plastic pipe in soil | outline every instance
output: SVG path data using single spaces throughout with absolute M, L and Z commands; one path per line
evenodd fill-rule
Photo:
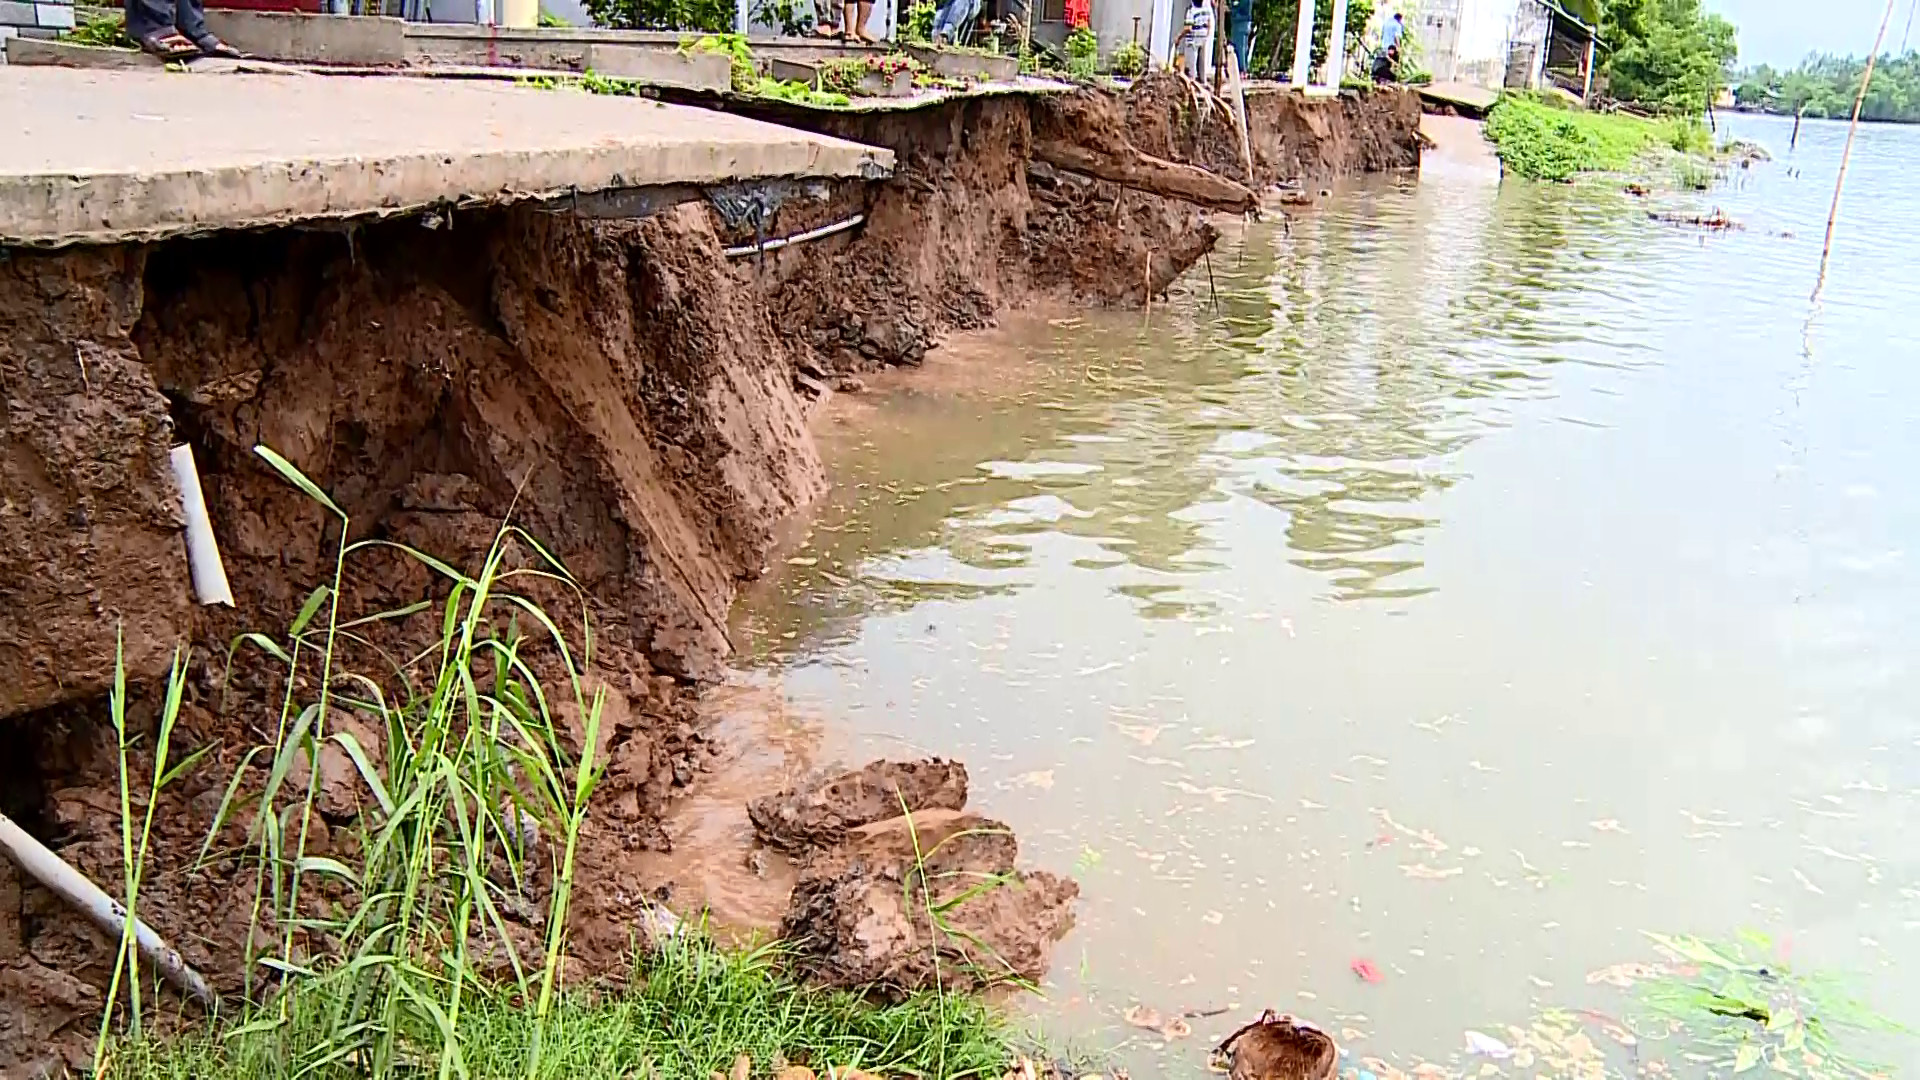
M 819 239 L 854 228 L 864 221 L 864 214 L 857 214 L 845 220 L 786 237 L 768 240 L 762 243 L 744 245 L 726 248 L 723 253 L 730 259 L 776 250 L 790 245 Z
M 102 931 L 115 938 L 123 931 L 127 915 L 124 907 L 4 815 L 0 813 L 0 850 L 4 850 L 23 871 L 88 916 Z M 184 993 L 212 1009 L 217 1001 L 208 983 L 182 959 L 181 955 L 143 921 L 135 920 L 135 939 L 143 957 Z
M 173 472 L 182 496 L 187 524 L 186 536 L 190 574 L 197 599 L 203 605 L 222 604 L 233 607 L 233 598 L 214 535 L 190 445 L 181 445 L 173 448 L 170 455 Z

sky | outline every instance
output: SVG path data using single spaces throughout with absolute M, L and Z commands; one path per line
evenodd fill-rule
M 1742 66 L 1766 62 L 1777 67 L 1796 65 L 1809 51 L 1863 55 L 1870 49 L 1887 5 L 1883 0 L 1705 0 L 1705 7 L 1726 17 L 1738 27 Z M 1893 21 L 1888 31 L 1886 49 L 1898 51 L 1914 0 L 1896 0 Z

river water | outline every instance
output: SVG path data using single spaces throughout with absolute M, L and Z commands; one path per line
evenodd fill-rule
M 1808 123 L 1791 155 L 1786 122 L 1740 117 L 1735 128 L 1779 155 L 1706 194 L 1635 200 L 1611 185 L 1546 186 L 1451 169 L 1352 183 L 1287 223 L 1232 225 L 1211 259 L 1150 313 L 1085 311 L 1020 320 L 846 403 L 823 434 L 837 483 L 799 550 L 741 608 L 750 660 L 827 727 L 844 758 L 925 750 L 968 761 L 979 807 L 1016 828 L 1028 863 L 1074 872 L 1085 895 L 1034 1013 L 1056 1038 L 1116 1053 L 1139 1074 L 1199 1075 L 1208 1042 L 1267 1005 L 1335 1028 L 1356 1054 L 1470 1074 L 1463 1031 L 1505 1032 L 1557 1007 L 1625 1016 L 1611 966 L 1658 957 L 1644 930 L 1726 939 L 1748 929 L 1772 935 L 1776 960 L 1842 974 L 1884 1014 L 1920 1025 L 1920 551 L 1920 387 L 1919 128 L 1866 127 L 1856 146 L 1832 273 L 1818 310 L 1809 304 L 1844 126 Z M 1121 1020 L 1136 1002 L 1167 1012 L 1232 1008 L 1171 1043 Z M 1747 228 L 1713 236 L 1648 220 L 1649 207 L 1700 212 L 1716 205 Z M 1881 1056 L 1920 1062 L 1920 1050 L 1894 1039 Z

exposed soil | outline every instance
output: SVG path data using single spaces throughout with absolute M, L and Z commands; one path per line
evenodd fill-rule
M 797 850 L 801 869 L 779 932 L 791 944 L 795 966 L 821 984 L 897 995 L 944 986 L 983 987 L 1013 979 L 1037 981 L 1047 970 L 1052 944 L 1070 928 L 1079 887 L 1072 880 L 1043 871 L 1019 871 L 1017 840 L 1006 825 L 966 812 L 965 769 L 937 759 L 917 762 L 876 761 L 857 771 L 812 781 L 755 801 L 748 811 L 763 842 Z
M 932 810 L 962 810 L 968 800 L 968 774 L 962 763 L 937 759 L 909 762 L 876 761 L 861 769 L 754 799 L 748 805 L 748 816 L 758 834 L 767 844 L 784 849 L 831 846 L 845 840 L 850 830 L 910 813 Z
M 609 693 L 601 750 L 611 762 L 583 837 L 572 943 L 583 972 L 624 972 L 630 924 L 649 909 L 645 856 L 672 847 L 661 813 L 713 758 L 692 688 L 717 674 L 731 649 L 724 619 L 740 582 L 759 573 L 779 524 L 822 492 L 823 472 L 803 419 L 821 377 L 918 362 L 935 340 L 1041 298 L 1131 304 L 1166 286 L 1212 246 L 1215 230 L 1191 206 L 1032 164 L 1033 103 L 1013 97 L 965 100 L 905 115 L 805 114 L 804 126 L 895 149 L 901 165 L 894 181 L 796 196 L 753 224 L 693 204 L 641 221 L 590 221 L 523 207 L 319 231 L 289 230 L 142 246 L 0 257 L 0 749 L 15 764 L 0 777 L 0 808 L 99 883 L 120 882 L 116 750 L 103 711 L 117 646 L 135 688 L 131 726 L 150 733 L 157 707 L 152 690 L 179 644 L 188 647 L 189 682 L 174 754 L 215 749 L 162 797 L 141 912 L 225 993 L 238 988 L 248 911 L 230 861 L 188 874 L 235 766 L 271 729 L 283 680 L 253 649 L 227 650 L 241 633 L 285 628 L 313 588 L 331 579 L 339 525 L 252 453 L 256 443 L 277 449 L 340 503 L 350 539 L 387 539 L 471 567 L 509 516 L 554 552 L 580 583 L 596 631 L 591 683 Z M 104 938 L 0 859 L 0 1074 L 82 1061 L 112 953 Z M 904 880 L 897 838 L 883 827 L 804 871 L 809 927 L 857 929 L 843 918 Z M 237 606 L 205 609 L 192 602 L 167 449 L 192 445 Z M 367 615 L 433 596 L 439 580 L 418 562 L 385 548 L 356 555 L 343 582 L 342 610 Z M 981 933 L 1005 922 L 1054 933 L 1073 884 L 1034 874 L 1032 888 L 983 902 Z M 340 662 L 357 671 L 387 671 L 375 649 L 405 656 L 439 632 L 432 611 L 374 624 Z M 916 985 L 921 959 L 898 966 L 851 938 L 816 956 L 822 978 Z M 1263 162 L 1372 165 L 1371 136 L 1330 132 L 1325 138 L 1276 137 Z M 750 260 L 728 261 L 722 246 L 836 221 L 858 211 L 862 229 Z M 342 761 L 322 755 L 318 849 L 356 813 Z M 1012 870 L 1010 838 L 969 844 L 981 865 Z M 1044 965 L 1044 949 L 1010 938 L 1004 952 L 1022 973 Z M 874 819 L 865 812 L 801 823 L 840 833 Z M 925 806 L 956 803 L 951 771 Z M 969 959 L 955 941 L 934 941 L 947 960 Z M 133 755 L 136 779 L 152 767 L 144 749 Z M 1150 137 L 1136 106 L 1129 136 Z
M 1381 88 L 1324 99 L 1308 99 L 1279 86 L 1250 87 L 1246 99 L 1254 185 L 1263 187 L 1277 184 L 1316 185 L 1339 175 L 1419 168 L 1418 136 L 1420 101 L 1417 92 L 1403 88 Z M 1146 152 L 1205 167 L 1230 177 L 1247 179 L 1236 126 L 1226 103 L 1172 72 L 1155 72 L 1135 82 L 1126 97 L 1129 138 Z

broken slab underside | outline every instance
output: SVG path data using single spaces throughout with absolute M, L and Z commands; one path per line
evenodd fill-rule
M 880 178 L 892 170 L 890 152 L 746 119 L 640 99 L 456 81 L 249 75 L 209 76 L 0 67 L 0 99 L 14 106 L 0 112 L 0 245 L 48 246 L 150 239 L 301 222 L 388 214 L 447 204 L 496 204 L 618 189 L 719 184 L 766 178 Z

